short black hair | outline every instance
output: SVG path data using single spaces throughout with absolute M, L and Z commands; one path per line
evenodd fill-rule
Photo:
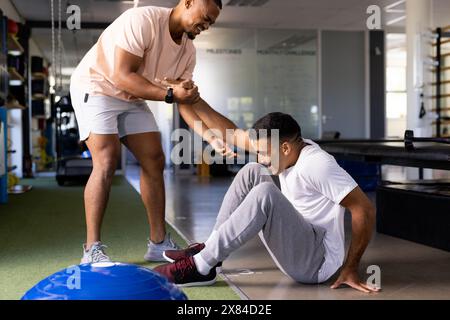
M 252 127 L 256 132 L 256 138 L 259 139 L 260 137 L 259 130 L 267 130 L 267 138 L 271 138 L 271 129 L 278 129 L 280 141 L 293 140 L 293 139 L 300 140 L 302 139 L 301 129 L 298 123 L 291 115 L 279 112 L 273 112 L 264 116 L 255 122 Z
M 222 2 L 221 0 L 213 0 L 216 5 L 222 10 L 222 5 L 223 7 Z

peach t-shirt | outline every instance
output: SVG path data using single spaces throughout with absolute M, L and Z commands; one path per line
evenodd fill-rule
M 87 53 L 77 67 L 71 77 L 71 86 L 85 90 L 92 95 L 105 95 L 128 101 L 139 99 L 115 87 L 112 77 L 114 69 L 114 51 L 117 46 L 135 55 L 143 58 L 143 62 L 136 72 L 153 83 L 155 78 L 162 79 L 166 77 L 174 79 L 192 79 L 193 72 L 195 65 L 195 48 L 191 40 L 184 34 L 180 45 L 174 42 L 169 31 L 169 17 L 172 9 L 150 6 L 128 9 L 103 31 L 97 42 Z

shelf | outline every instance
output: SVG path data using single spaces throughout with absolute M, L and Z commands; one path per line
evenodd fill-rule
M 10 79 L 9 79 L 10 81 L 13 80 L 21 81 L 22 83 L 26 81 L 25 80 L 23 76 L 13 67 L 8 67 L 8 71 Z
M 47 116 L 43 115 L 34 115 L 36 116 L 32 116 L 32 118 L 37 119 L 42 119 L 46 120 L 47 118 Z M 39 132 L 42 130 L 36 130 L 36 132 L 39 131 Z
M 441 59 L 446 57 L 450 56 L 450 53 L 444 53 L 446 54 L 442 54 L 440 55 Z M 428 55 L 428 57 L 432 59 L 437 61 L 438 59 L 438 57 L 432 55 Z
M 10 34 L 8 34 L 7 44 L 8 50 L 8 54 L 14 55 L 16 56 L 20 55 L 24 53 L 24 49 L 22 46 L 15 37 Z
M 450 125 L 450 120 L 444 120 L 440 121 L 440 124 L 443 125 Z M 438 122 L 434 121 L 433 120 L 432 125 L 436 125 L 437 123 Z
M 444 67 L 440 69 L 441 73 L 442 71 L 446 71 L 450 70 L 450 66 L 448 67 Z M 434 69 L 430 70 L 434 73 L 436 73 L 436 68 L 432 68 Z
M 32 96 L 32 100 L 45 100 L 47 98 L 46 95 L 42 94 L 33 94 Z
M 10 154 L 16 153 L 16 150 L 7 150 L 7 153 Z
M 16 185 L 8 189 L 8 193 L 11 194 L 22 194 L 31 190 L 32 188 L 32 186 L 30 185 Z
M 438 96 L 436 95 L 430 96 L 427 98 L 434 99 L 439 99 L 446 98 L 450 97 L 450 94 L 442 94 Z
M 443 112 L 450 111 L 450 108 L 440 108 L 441 113 L 443 110 Z M 432 112 L 437 112 L 437 109 L 433 108 L 435 109 L 431 109 Z
M 23 110 L 27 108 L 16 101 L 14 102 L 7 102 L 5 105 L 8 110 L 15 109 L 19 109 Z
M 41 79 L 45 80 L 47 77 L 47 75 L 41 72 L 36 72 L 31 74 L 33 80 L 34 79 Z
M 445 80 L 447 81 L 441 81 L 440 85 L 441 83 L 441 85 L 450 84 L 450 80 Z M 435 86 L 438 84 L 435 82 L 431 82 L 430 85 Z
M 441 45 L 445 44 L 450 43 L 450 39 L 446 40 L 440 42 Z M 437 46 L 437 43 L 432 43 L 432 46 Z

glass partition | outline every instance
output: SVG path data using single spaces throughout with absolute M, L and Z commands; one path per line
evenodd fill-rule
M 319 128 L 317 50 L 317 31 L 265 29 L 245 29 L 213 28 L 195 39 L 197 51 L 197 64 L 194 74 L 194 81 L 198 84 L 202 97 L 214 108 L 232 120 L 241 128 L 248 128 L 258 119 L 267 113 L 278 111 L 291 114 L 301 125 L 304 137 L 317 138 L 319 134 Z

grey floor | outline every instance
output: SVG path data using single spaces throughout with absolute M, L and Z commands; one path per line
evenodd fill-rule
M 440 250 L 381 234 L 375 233 L 373 238 L 362 260 L 360 274 L 365 276 L 368 265 L 376 265 L 380 266 L 382 292 L 368 295 L 349 288 L 334 290 L 329 288 L 332 280 L 325 284 L 317 285 L 304 285 L 296 283 L 280 272 L 257 237 L 231 255 L 224 263 L 224 275 L 243 298 L 254 299 L 450 299 L 450 252 Z M 165 175 L 167 198 L 166 218 L 189 242 L 197 242 L 206 240 L 212 228 L 224 194 L 231 182 L 231 178 L 201 178 L 191 175 L 175 175 L 168 170 Z M 139 191 L 139 167 L 128 166 L 126 175 L 132 185 Z M 350 233 L 349 215 L 346 216 L 347 246 Z M 373 199 L 375 194 L 370 195 Z

